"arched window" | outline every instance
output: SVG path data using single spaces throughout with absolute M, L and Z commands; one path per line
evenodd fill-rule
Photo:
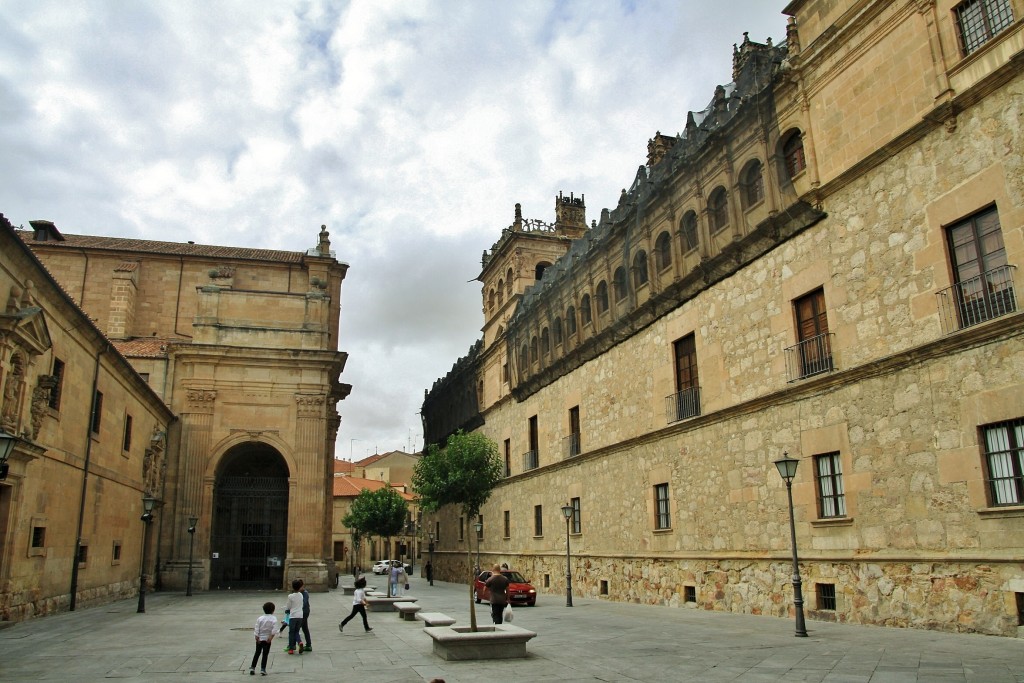
M 537 362 L 538 358 L 538 339 L 536 336 L 532 336 L 530 343 L 530 362 L 533 363 Z
M 645 251 L 642 250 L 637 252 L 634 257 L 632 266 L 633 272 L 634 288 L 638 288 L 648 282 L 649 276 L 648 272 L 647 255 Z
M 552 326 L 554 342 L 555 346 L 561 345 L 563 341 L 563 331 L 562 322 L 561 318 L 555 318 Z
M 697 248 L 699 243 L 698 236 L 698 225 L 697 216 L 695 212 L 691 210 L 684 215 L 681 224 L 681 228 L 684 251 L 690 251 Z
M 503 303 L 504 295 L 504 290 L 505 286 L 504 284 L 504 280 L 499 280 L 497 290 L 497 302 L 499 306 Z
M 496 336 L 496 338 L 500 338 L 504 333 L 504 329 L 503 326 L 499 325 L 497 329 Z
M 493 310 L 495 303 L 495 291 L 492 287 L 488 292 L 487 303 L 487 307 L 488 311 Z
M 615 297 L 616 301 L 622 301 L 627 296 L 628 290 L 626 271 L 624 267 L 620 266 L 616 270 L 614 274 L 614 281 Z
M 671 238 L 668 232 L 664 231 L 657 237 L 655 248 L 655 258 L 656 268 L 660 271 L 664 270 L 671 266 L 672 262 L 671 243 Z
M 521 347 L 519 361 L 520 375 L 524 377 L 527 375 L 529 366 L 528 351 L 528 345 L 524 342 Z
M 581 298 L 580 307 L 580 316 L 583 325 L 588 325 L 592 322 L 591 299 L 588 293 Z
M 607 311 L 609 307 L 609 303 L 607 283 L 602 280 L 598 285 L 596 291 L 596 297 L 598 313 L 603 313 Z
M 712 234 L 716 234 L 729 226 L 728 196 L 724 188 L 720 186 L 711 193 L 708 202 L 708 210 L 711 230 Z
M 750 208 L 763 201 L 764 195 L 763 167 L 760 161 L 752 160 L 746 167 L 741 176 L 742 197 L 746 208 Z
M 799 130 L 795 130 L 785 138 L 782 150 L 786 171 L 790 179 L 800 174 L 806 167 L 802 135 Z
M 576 312 L 574 306 L 569 306 L 566 313 L 566 324 L 568 336 L 574 336 L 577 331 L 577 327 Z
M 549 262 L 539 262 L 535 267 L 535 280 L 541 280 L 546 269 L 548 267 L 551 265 Z
M 546 327 L 542 329 L 541 338 L 541 352 L 544 357 L 550 355 L 551 349 L 551 343 L 549 329 Z
M 507 272 L 506 287 L 507 295 L 511 296 L 513 292 L 513 271 L 510 267 Z

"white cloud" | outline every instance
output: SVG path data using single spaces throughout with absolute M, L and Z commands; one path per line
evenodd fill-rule
M 748 30 L 753 40 L 784 37 L 783 1 L 647 2 L 391 0 L 183 3 L 123 3 L 104 0 L 9 0 L 0 6 L 0 210 L 16 224 L 47 217 L 68 233 L 91 233 L 298 250 L 314 245 L 320 224 L 327 223 L 338 258 L 352 265 L 343 289 L 340 347 L 351 355 L 343 380 L 355 387 L 340 407 L 343 417 L 338 452 L 407 447 L 411 436 L 421 446 L 418 410 L 424 393 L 478 337 L 482 318 L 478 275 L 481 255 L 511 222 L 516 201 L 528 217 L 551 221 L 558 192 L 586 194 L 589 219 L 614 204 L 646 157 L 646 142 L 657 129 L 672 135 L 683 128 L 687 110 L 704 108 L 718 83 L 730 81 L 732 45 Z

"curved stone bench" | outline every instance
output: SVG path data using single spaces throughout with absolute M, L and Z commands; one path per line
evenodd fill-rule
M 445 660 L 472 660 L 522 658 L 526 657 L 526 643 L 538 634 L 512 624 L 501 624 L 490 626 L 481 626 L 477 632 L 470 631 L 470 627 L 460 627 L 448 626 L 428 627 L 423 630 L 433 639 L 433 653 Z
M 394 606 L 398 611 L 400 618 L 407 621 L 416 621 L 416 613 L 422 609 L 421 606 L 417 605 L 413 602 L 406 601 L 394 602 Z

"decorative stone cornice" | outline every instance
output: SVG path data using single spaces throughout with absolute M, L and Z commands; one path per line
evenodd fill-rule
M 299 418 L 324 417 L 324 407 L 326 403 L 326 396 L 320 394 L 316 395 L 300 394 L 295 396 L 297 408 L 297 414 Z
M 189 408 L 205 408 L 212 409 L 214 403 L 216 398 L 217 392 L 212 390 L 198 389 L 187 389 L 186 394 Z

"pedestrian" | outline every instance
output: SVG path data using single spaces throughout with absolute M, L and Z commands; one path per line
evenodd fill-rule
M 485 583 L 485 587 L 489 591 L 490 599 L 492 620 L 494 624 L 503 624 L 503 611 L 508 602 L 508 594 L 509 580 L 501 571 L 501 567 L 497 564 L 495 564 L 491 575 Z
M 366 608 L 368 604 L 365 591 L 366 583 L 365 577 L 359 577 L 354 584 L 355 588 L 353 596 L 353 604 L 351 612 L 343 621 L 339 623 L 339 631 L 342 632 L 345 625 L 357 614 L 361 615 L 365 631 L 369 632 L 373 630 L 369 625 L 367 619 Z
M 426 578 L 429 582 L 433 582 L 433 569 L 432 565 L 430 561 L 428 561 L 425 566 L 425 570 Z
M 254 635 L 256 643 L 256 648 L 251 662 L 250 675 L 255 675 L 255 669 L 258 659 L 262 654 L 261 675 L 267 675 L 267 661 L 272 641 L 278 631 L 277 617 L 273 614 L 276 608 L 274 602 L 266 602 L 263 606 L 263 614 L 256 620 L 254 628 Z
M 402 596 L 408 588 L 408 576 L 405 570 L 404 563 L 399 565 L 397 579 L 397 596 Z
M 289 635 L 287 651 L 289 655 L 297 653 L 302 654 L 303 646 L 301 640 L 301 630 L 303 622 L 303 598 L 301 590 L 303 584 L 300 579 L 294 579 L 292 583 L 293 592 L 288 595 L 285 605 L 285 612 L 288 616 L 289 624 Z
M 300 579 L 302 582 L 303 610 L 302 608 L 303 618 L 301 628 L 305 644 L 304 651 L 312 651 L 312 641 L 309 629 L 309 621 L 310 609 L 309 594 L 304 584 L 304 581 Z
M 400 576 L 403 572 L 400 563 L 398 566 L 392 565 L 389 574 L 389 585 L 390 589 L 389 596 L 394 597 L 399 595 L 399 582 Z

